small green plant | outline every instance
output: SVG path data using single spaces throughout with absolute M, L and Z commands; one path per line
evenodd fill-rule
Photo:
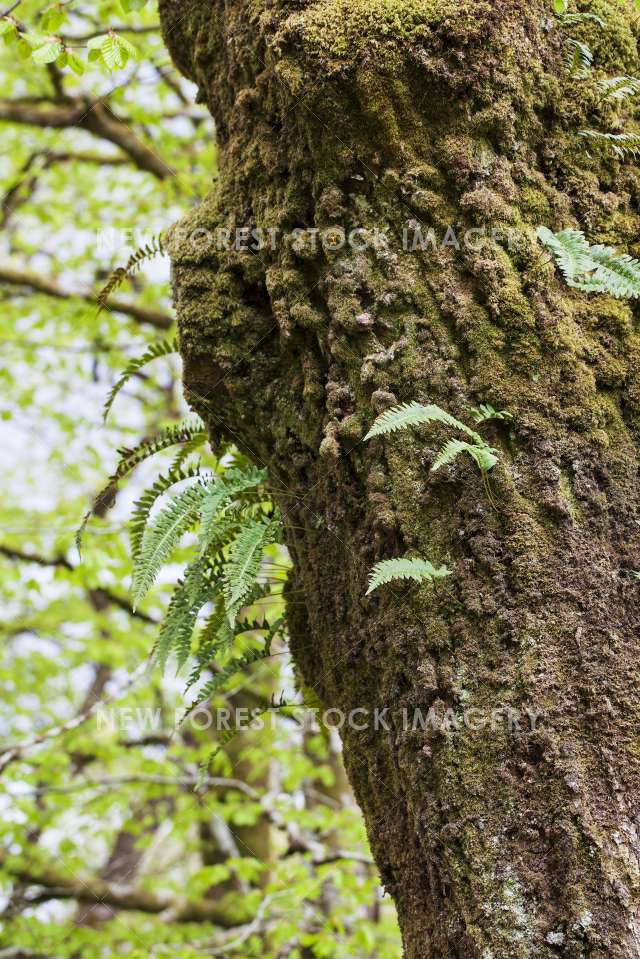
M 477 432 L 436 404 L 424 405 L 414 401 L 396 406 L 387 410 L 378 417 L 364 439 L 367 440 L 426 423 L 439 423 L 459 431 L 468 436 L 468 441 L 451 437 L 438 452 L 431 466 L 432 473 L 452 462 L 462 453 L 467 453 L 479 468 L 489 500 L 493 504 L 493 499 L 488 481 L 488 475 L 498 462 L 497 450 L 489 445 Z M 419 558 L 405 557 L 378 562 L 371 571 L 367 595 L 395 578 L 411 578 L 418 582 L 427 581 L 432 582 L 450 575 L 450 570 L 444 565 L 436 569 L 430 561 Z M 497 411 L 489 404 L 482 404 L 477 408 L 472 408 L 471 413 L 477 424 L 491 419 L 508 420 L 513 416 L 506 410 Z
M 402 557 L 378 562 L 371 571 L 366 595 L 370 594 L 375 590 L 395 579 L 411 579 L 418 583 L 425 582 L 433 583 L 449 576 L 451 572 L 446 565 L 436 568 L 428 561 L 417 558 Z
M 513 418 L 512 414 L 506 410 L 497 411 L 491 404 L 483 403 L 479 407 L 468 410 L 477 425 L 490 420 L 497 420 L 508 421 Z
M 466 452 L 475 462 L 485 480 L 487 475 L 494 467 L 498 461 L 497 450 L 492 447 L 474 430 L 435 404 L 425 405 L 415 402 L 411 402 L 388 409 L 378 417 L 364 439 L 368 440 L 372 438 L 426 423 L 436 422 L 453 428 L 466 434 L 472 442 L 451 439 L 444 445 L 436 456 L 431 467 L 432 472 L 452 462 L 462 453 Z M 492 418 L 479 413 L 483 419 Z M 502 419 L 506 411 L 502 411 Z
M 636 158 L 640 150 L 640 134 L 619 132 L 621 133 L 604 132 L 592 130 L 581 130 L 578 135 L 582 137 L 597 141 L 606 146 L 610 147 L 613 152 L 619 159 L 623 160 L 629 157 Z
M 103 420 L 105 421 L 118 394 L 131 378 L 149 363 L 158 358 L 177 353 L 177 340 L 174 338 L 170 340 L 164 340 L 150 344 L 141 356 L 131 360 L 123 370 L 109 394 L 103 409 Z
M 634 96 L 640 92 L 640 79 L 627 75 L 622 75 L 602 79 L 598 83 L 603 99 L 615 100 L 622 101 Z
M 115 268 L 108 278 L 107 282 L 97 297 L 98 312 L 107 308 L 107 302 L 109 297 L 125 280 L 130 278 L 139 271 L 143 263 L 159 255 L 164 255 L 163 237 L 162 233 L 152 237 L 150 241 L 139 248 L 130 256 L 124 267 Z
M 578 230 L 568 229 L 555 233 L 543 226 L 538 229 L 537 236 L 540 241 L 552 254 L 567 283 L 571 287 L 587 292 L 608 294 L 618 298 L 635 298 L 640 296 L 640 262 L 627 254 L 620 254 L 613 248 L 601 245 L 592 246 L 588 244 L 582 232 Z

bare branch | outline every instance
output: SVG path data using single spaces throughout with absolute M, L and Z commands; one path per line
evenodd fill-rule
M 35 273 L 6 266 L 0 266 L 0 281 L 12 286 L 25 287 L 37 292 L 59 299 L 79 299 L 91 304 L 98 305 L 98 293 L 91 291 L 75 292 L 62 287 L 54 281 Z M 173 318 L 168 314 L 145 307 L 111 296 L 107 301 L 107 309 L 122 313 L 139 322 L 164 330 L 169 329 L 173 324 Z
M 91 101 L 85 98 L 65 99 L 59 103 L 49 100 L 25 98 L 21 99 L 0 99 L 0 120 L 45 128 L 62 129 L 76 127 L 87 131 L 120 147 L 139 169 L 152 174 L 161 180 L 173 175 L 172 169 L 138 137 L 127 121 L 117 115 L 101 101 Z

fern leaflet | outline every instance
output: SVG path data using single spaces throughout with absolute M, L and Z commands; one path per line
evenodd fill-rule
M 117 396 L 121 390 L 136 373 L 150 362 L 158 358 L 175 353 L 178 349 L 176 339 L 158 341 L 150 345 L 141 356 L 130 361 L 124 369 L 110 392 L 103 408 L 103 421 L 105 421 Z
M 198 483 L 187 488 L 173 498 L 170 503 L 159 515 L 154 524 L 145 530 L 134 570 L 131 592 L 135 607 L 146 594 L 155 580 L 162 566 L 177 546 L 181 536 L 197 522 L 201 505 L 206 496 L 206 488 Z
M 279 525 L 277 520 L 266 521 L 255 521 L 243 528 L 231 546 L 230 554 L 223 573 L 223 589 L 225 597 L 225 607 L 230 623 L 233 624 L 239 611 L 256 580 L 260 569 L 264 548 L 275 541 Z
M 627 75 L 622 75 L 603 79 L 598 82 L 598 86 L 602 92 L 602 99 L 624 100 L 636 95 L 640 92 L 640 79 Z
M 135 565 L 138 558 L 145 528 L 149 520 L 150 513 L 156 501 L 171 487 L 183 481 L 201 476 L 201 468 L 199 462 L 185 467 L 171 468 L 167 474 L 159 476 L 152 486 L 146 490 L 134 505 L 132 516 L 129 524 L 132 558 Z
M 604 293 L 619 298 L 634 298 L 640 296 L 640 262 L 627 254 L 620 254 L 612 248 L 600 245 L 590 246 L 581 231 L 567 229 L 554 234 L 544 226 L 538 229 L 537 237 L 551 251 L 569 286 L 588 292 Z
M 150 242 L 137 249 L 129 258 L 125 266 L 113 270 L 108 279 L 106 284 L 97 296 L 98 313 L 107 308 L 109 296 L 128 278 L 134 275 L 141 267 L 142 263 L 158 255 L 164 255 L 162 233 L 151 238 Z
M 395 579 L 411 579 L 417 582 L 427 581 L 432 583 L 449 576 L 452 572 L 444 565 L 436 569 L 432 563 L 426 560 L 405 557 L 378 562 L 373 568 L 370 574 L 369 584 L 366 595 Z
M 636 158 L 640 150 L 640 134 L 632 133 L 619 133 L 603 132 L 589 129 L 580 131 L 578 135 L 582 137 L 598 141 L 605 145 L 611 146 L 612 150 L 619 159 L 623 160 L 630 156 Z
M 451 426 L 467 434 L 476 442 L 483 443 L 482 438 L 469 427 L 438 406 L 433 404 L 426 406 L 414 401 L 388 409 L 378 417 L 365 437 L 365 441 L 377 436 L 386 434 L 405 429 L 410 426 L 431 422 L 437 422 Z

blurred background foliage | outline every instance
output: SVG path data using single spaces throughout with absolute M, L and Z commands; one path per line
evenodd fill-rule
M 139 1 L 47 4 L 24 1 L 0 12 L 1 244 L 0 256 L 3 495 L 0 501 L 2 648 L 0 659 L 0 957 L 291 957 L 398 957 L 400 946 L 392 905 L 379 887 L 360 817 L 341 766 L 339 738 L 301 709 L 269 709 L 270 704 L 300 699 L 285 646 L 226 685 L 211 705 L 231 709 L 266 709 L 264 726 L 228 738 L 195 723 L 175 724 L 184 707 L 184 676 L 147 667 L 169 596 L 189 555 L 188 538 L 141 608 L 134 613 L 128 596 L 131 573 L 127 521 L 133 502 L 171 460 L 171 450 L 146 461 L 119 490 L 112 508 L 90 524 L 81 561 L 73 541 L 82 516 L 118 460 L 116 453 L 184 417 L 178 359 L 165 356 L 130 379 L 104 426 L 102 404 L 125 364 L 172 330 L 168 260 L 152 258 L 98 312 L 95 299 L 112 270 L 172 223 L 210 187 L 216 163 L 214 126 L 170 61 L 160 38 L 156 5 Z M 272 622 L 282 613 L 282 600 L 274 589 L 267 605 L 246 612 Z M 286 554 L 273 545 L 268 560 L 285 576 Z

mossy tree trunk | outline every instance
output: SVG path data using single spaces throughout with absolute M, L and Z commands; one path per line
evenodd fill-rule
M 229 436 L 270 469 L 271 483 L 279 488 L 293 564 L 290 617 L 293 655 L 307 685 L 330 707 L 384 709 L 386 728 L 344 729 L 345 760 L 384 884 L 396 900 L 407 959 L 640 956 L 638 803 L 640 714 L 639 545 L 640 344 L 635 306 L 565 286 L 534 237 L 537 225 L 581 227 L 591 239 L 633 249 L 638 240 L 640 183 L 637 167 L 587 145 L 579 130 L 612 127 L 617 106 L 599 96 L 595 78 L 573 79 L 564 65 L 567 36 L 542 0 L 160 0 L 165 39 L 177 64 L 194 82 L 216 121 L 221 174 L 213 192 L 175 228 L 170 243 L 188 397 L 216 435 Z M 376 413 L 397 401 L 433 401 L 461 418 L 483 400 L 514 413 L 513 423 L 482 427 L 501 455 L 492 475 L 492 505 L 470 460 L 430 475 L 433 454 L 445 437 L 439 426 L 362 443 Z M 604 30 L 591 21 L 570 28 L 574 37 L 590 30 L 597 63 L 611 74 L 637 70 L 633 3 L 601 0 L 590 7 L 607 21 Z M 409 552 L 449 565 L 454 574 L 438 588 L 393 586 L 364 597 L 372 563 Z M 272 249 L 224 249 L 216 230 L 248 227 L 277 231 Z M 337 230 L 335 247 L 284 241 L 291 230 Z M 449 720 L 438 728 L 406 728 L 405 716 L 431 708 Z M 465 710 L 474 709 L 474 725 L 503 706 L 520 720 L 455 728 Z M 361 229 L 354 244 L 340 245 L 339 230 Z M 427 238 L 425 250 L 411 249 L 418 224 Z M 388 238 L 387 249 L 373 242 L 376 229 Z

